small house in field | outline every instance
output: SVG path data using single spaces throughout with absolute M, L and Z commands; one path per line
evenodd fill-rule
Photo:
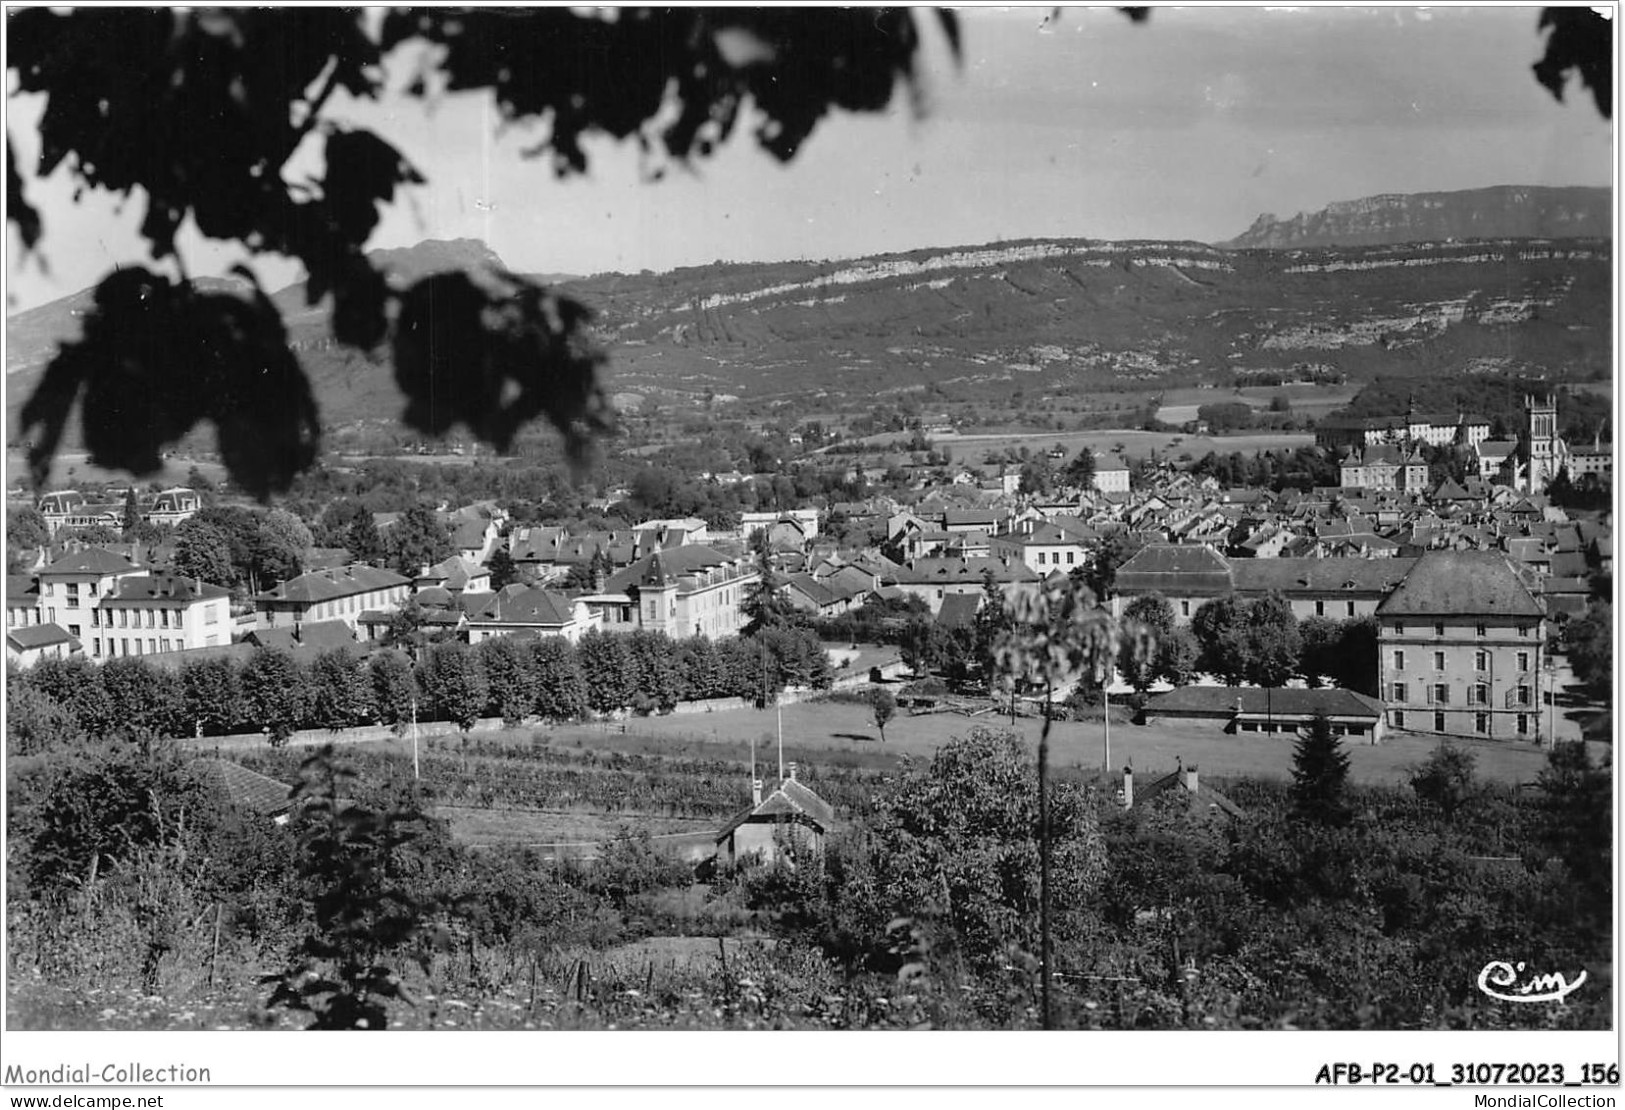
M 826 834 L 835 827 L 834 809 L 824 800 L 795 779 L 796 765 L 791 762 L 789 776 L 766 798 L 762 797 L 762 779 L 753 780 L 753 802 L 725 825 L 715 838 L 717 863 L 732 866 L 754 855 L 765 863 L 777 862 L 788 846 L 795 852 L 821 853 Z
M 232 807 L 264 818 L 278 825 L 286 823 L 292 811 L 294 792 L 287 784 L 250 770 L 234 762 L 218 758 L 199 758 L 191 761 L 191 767 L 198 780 L 208 788 L 216 791 Z
M 1126 810 L 1154 803 L 1186 807 L 1194 817 L 1230 820 L 1245 817 L 1245 812 L 1223 793 L 1200 779 L 1197 765 L 1185 766 L 1181 758 L 1175 771 L 1136 788 L 1132 766 L 1124 767 L 1119 799 Z

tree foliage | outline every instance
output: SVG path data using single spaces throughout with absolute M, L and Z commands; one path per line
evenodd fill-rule
M 883 744 L 885 737 L 885 726 L 896 716 L 897 704 L 895 696 L 888 690 L 883 687 L 877 687 L 869 692 L 869 700 L 874 721 Z
M 1436 807 L 1448 822 L 1454 820 L 1460 811 L 1478 796 L 1480 788 L 1475 778 L 1476 758 L 1472 752 L 1446 742 L 1440 744 L 1411 776 L 1410 783 L 1418 798 Z
M 1324 824 L 1340 824 L 1348 818 L 1348 810 L 1345 795 L 1348 783 L 1350 762 L 1327 717 L 1317 713 L 1294 747 L 1292 796 L 1294 811 L 1300 818 Z
M 426 567 L 442 562 L 453 553 L 449 531 L 430 505 L 419 502 L 408 508 L 389 528 L 384 538 L 384 546 L 389 567 L 404 576 L 415 577 Z

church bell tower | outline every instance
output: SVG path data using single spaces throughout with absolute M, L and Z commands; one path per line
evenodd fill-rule
M 1549 394 L 1541 398 L 1526 394 L 1525 405 L 1528 418 L 1529 462 L 1526 479 L 1528 492 L 1543 493 L 1551 481 L 1556 478 L 1564 463 L 1565 449 L 1557 434 L 1557 417 L 1555 396 Z

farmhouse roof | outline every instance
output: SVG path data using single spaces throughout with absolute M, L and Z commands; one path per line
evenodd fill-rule
M 233 805 L 266 816 L 272 816 L 288 811 L 292 806 L 292 791 L 288 785 L 227 760 L 215 758 L 197 758 L 190 764 L 200 781 L 220 789 Z
M 1209 806 L 1232 818 L 1245 816 L 1244 811 L 1223 793 L 1204 780 L 1199 780 L 1195 791 L 1190 790 L 1185 778 L 1184 772 L 1181 768 L 1164 776 L 1143 787 L 1136 787 L 1134 800 L 1137 805 L 1170 793 L 1185 800 L 1192 810 L 1202 812 L 1204 806 Z
M 758 804 L 748 807 L 737 814 L 718 832 L 716 840 L 721 841 L 741 826 L 750 822 L 788 821 L 802 818 L 825 830 L 832 828 L 836 823 L 833 807 L 814 792 L 793 778 L 787 778 L 781 782 L 780 786 Z

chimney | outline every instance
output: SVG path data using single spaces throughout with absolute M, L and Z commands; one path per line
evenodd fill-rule
M 789 770 L 788 777 L 789 781 L 796 781 L 797 762 L 791 761 L 788 765 Z
M 1193 794 L 1198 793 L 1198 769 L 1196 765 L 1192 765 L 1183 769 L 1183 783 L 1187 791 Z
M 1127 764 L 1123 769 L 1123 784 L 1122 788 L 1124 809 L 1132 809 L 1134 797 L 1134 784 L 1132 766 Z
M 763 780 L 757 777 L 752 777 L 752 802 L 753 806 L 760 806 L 762 799 Z

